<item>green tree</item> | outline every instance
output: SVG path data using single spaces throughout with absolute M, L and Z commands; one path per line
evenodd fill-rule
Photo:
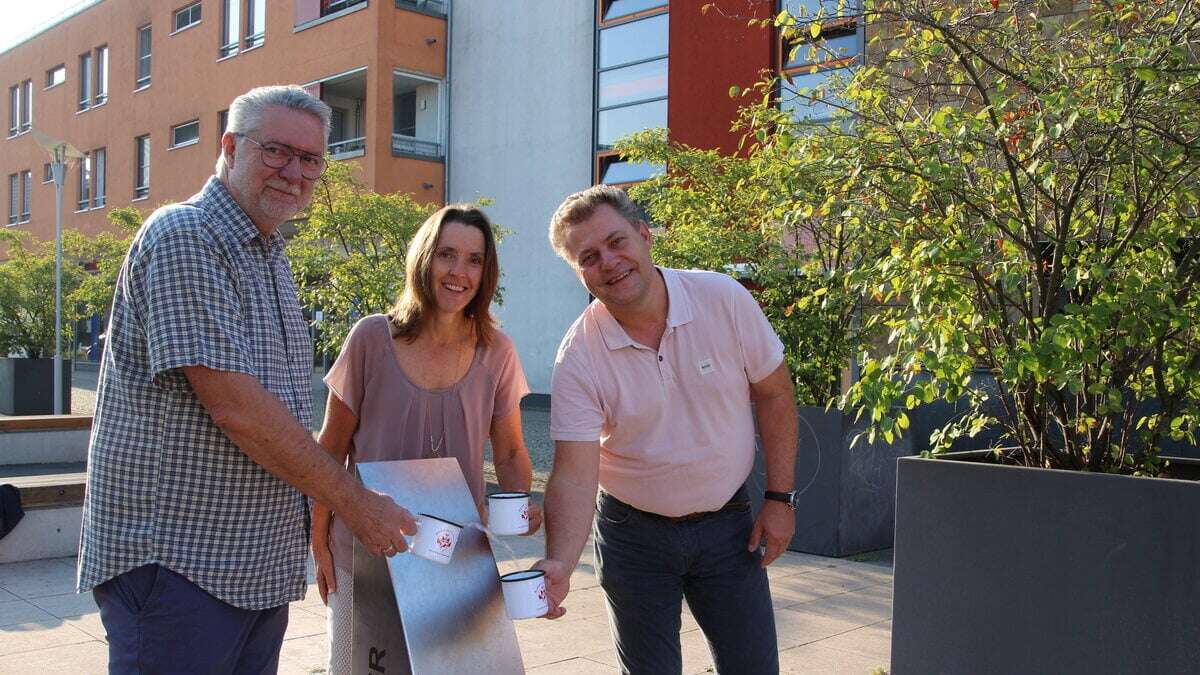
M 818 131 L 781 120 L 780 134 L 793 137 L 797 172 L 821 171 L 842 176 L 840 207 L 884 245 L 874 259 L 862 259 L 850 275 L 852 289 L 879 304 L 865 314 L 866 327 L 887 333 L 887 348 L 866 354 L 861 377 L 840 402 L 872 420 L 871 434 L 891 439 L 908 427 L 907 410 L 936 399 L 972 398 L 969 412 L 933 435 L 939 449 L 990 424 L 1001 428 L 1012 448 L 1001 457 L 1032 466 L 1129 473 L 1156 473 L 1164 438 L 1195 440 L 1200 384 L 1200 358 L 1195 327 L 1200 315 L 1200 68 L 1200 10 L 1195 2 L 1090 3 L 1084 13 L 1069 13 L 1071 3 L 1030 0 L 867 0 L 863 8 L 871 41 L 866 62 L 847 85 L 799 93 L 847 107 L 841 121 Z M 999 386 L 994 398 L 969 386 L 972 370 L 984 367 Z M 797 32 L 820 35 L 819 18 L 779 17 Z
M 0 231 L 0 245 L 4 246 L 4 262 L 0 264 L 0 355 L 12 353 L 33 358 L 53 356 L 55 341 L 55 254 L 53 241 L 30 242 L 24 233 Z M 117 227 L 117 232 L 87 236 L 75 230 L 63 231 L 62 296 L 62 342 L 65 350 L 72 350 L 75 322 L 93 315 L 107 315 L 110 310 L 117 272 L 128 249 L 133 231 L 141 220 L 135 209 L 110 210 L 109 218 Z

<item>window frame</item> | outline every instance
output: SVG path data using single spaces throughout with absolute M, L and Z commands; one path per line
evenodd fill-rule
M 92 107 L 93 88 L 93 54 L 91 50 L 79 55 L 78 61 L 79 65 L 80 81 L 78 96 L 78 112 L 86 111 Z
M 235 56 L 241 52 L 241 25 L 243 0 L 221 0 L 221 22 L 218 49 L 218 61 Z
M 197 1 L 175 10 L 172 14 L 172 30 L 168 35 L 173 35 L 189 29 L 201 23 L 202 18 L 201 2 Z M 188 13 L 189 22 L 181 27 L 179 25 L 179 17 L 186 12 Z
M 168 150 L 173 150 L 179 148 L 188 147 L 200 143 L 200 120 L 197 118 L 192 120 L 174 125 L 170 127 Z M 176 142 L 178 130 L 191 125 L 195 125 L 196 129 L 195 137 L 181 143 Z
M 133 201 L 148 198 L 150 187 L 150 166 L 151 152 L 150 133 L 135 137 L 135 159 L 134 194 Z
M 9 124 L 8 137 L 11 138 L 20 134 L 21 127 L 20 123 L 21 103 L 21 84 L 17 84 L 9 87 Z
M 107 185 L 106 180 L 107 154 L 105 146 L 94 150 L 90 154 L 92 159 L 91 176 L 91 209 L 99 209 L 105 207 L 107 200 Z
M 9 210 L 6 225 L 10 227 L 17 225 L 20 206 L 19 183 L 21 177 L 19 173 L 10 174 L 8 178 L 9 188 L 9 198 L 8 202 Z
M 95 48 L 95 88 L 92 107 L 96 107 L 107 103 L 109 88 L 109 48 L 106 43 Z
M 44 91 L 60 86 L 66 83 L 67 79 L 67 75 L 65 63 L 63 63 L 46 70 L 46 85 L 43 90 Z M 53 75 L 61 70 L 62 76 L 61 81 L 55 82 L 53 80 Z
M 20 172 L 20 181 L 22 188 L 21 208 L 18 221 L 18 224 L 28 223 L 31 218 L 32 186 L 32 174 L 31 170 L 25 170 Z
M 53 183 L 53 169 L 51 163 L 44 163 L 43 172 L 42 185 Z
M 76 213 L 87 211 L 90 207 L 91 199 L 91 153 L 85 152 L 83 157 L 79 159 L 77 163 L 79 169 L 77 187 L 77 204 Z
M 135 86 L 134 91 L 138 91 L 152 85 L 152 73 L 153 37 L 152 24 L 146 24 L 136 29 L 136 46 L 137 52 L 135 58 Z M 145 54 L 142 53 L 143 45 L 143 35 L 147 36 L 145 43 Z M 141 74 L 143 61 L 145 65 L 145 75 Z

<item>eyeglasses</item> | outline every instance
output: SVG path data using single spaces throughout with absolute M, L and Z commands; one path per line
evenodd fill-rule
M 264 165 L 273 169 L 282 169 L 289 165 L 293 157 L 298 159 L 301 175 L 307 180 L 316 180 L 322 176 L 326 168 L 326 161 L 324 157 L 296 150 L 284 144 L 272 142 L 262 143 L 244 134 L 237 135 L 260 147 L 260 156 Z

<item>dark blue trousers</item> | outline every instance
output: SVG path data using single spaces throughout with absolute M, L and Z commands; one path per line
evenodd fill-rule
M 759 553 L 746 551 L 753 522 L 744 487 L 723 510 L 680 523 L 636 509 L 601 491 L 593 531 L 598 574 L 606 599 L 621 673 L 667 675 L 683 670 L 679 638 L 682 604 L 684 598 L 709 643 L 717 673 L 761 675 L 779 673 L 777 639 L 767 577 Z
M 288 619 L 288 605 L 257 611 L 237 608 L 214 597 L 182 576 L 162 566 L 151 564 L 130 570 L 96 587 L 93 592 L 109 642 L 109 675 L 186 673 L 191 674 L 249 674 L 275 673 L 278 667 L 279 654 Z

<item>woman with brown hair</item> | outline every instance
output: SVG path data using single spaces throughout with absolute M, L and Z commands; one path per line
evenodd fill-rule
M 490 439 L 498 482 L 505 491 L 529 491 L 533 471 L 522 433 L 518 402 L 529 390 L 513 342 L 497 328 L 489 310 L 498 283 L 499 269 L 491 223 L 483 212 L 470 205 L 448 205 L 430 216 L 416 233 L 406 256 L 406 286 L 390 313 L 365 316 L 350 331 L 340 355 L 324 378 L 330 393 L 319 443 L 352 470 L 356 462 L 455 456 L 482 515 L 484 498 L 483 441 Z M 312 543 L 319 592 L 329 607 L 330 674 L 349 673 L 352 612 L 352 535 L 328 508 L 318 503 L 312 512 Z M 541 510 L 531 503 L 531 534 L 540 526 Z

